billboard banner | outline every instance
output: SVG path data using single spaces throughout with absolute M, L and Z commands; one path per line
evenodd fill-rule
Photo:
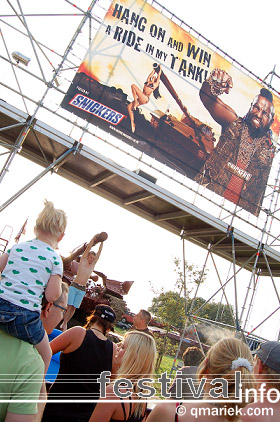
M 118 0 L 112 2 L 101 27 L 87 52 L 61 105 L 65 109 L 111 133 L 130 145 L 183 174 L 255 215 L 259 214 L 273 158 L 280 125 L 280 99 L 236 67 L 215 51 L 142 0 Z

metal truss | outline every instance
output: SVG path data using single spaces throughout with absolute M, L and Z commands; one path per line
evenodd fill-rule
M 178 368 L 176 364 L 184 338 L 187 337 L 190 331 L 195 334 L 197 342 L 204 354 L 201 336 L 201 331 L 198 324 L 206 324 L 206 328 L 202 336 L 205 337 L 205 331 L 217 333 L 222 329 L 222 336 L 226 333 L 243 339 L 252 350 L 256 349 L 260 343 L 268 340 L 268 339 L 255 334 L 255 331 L 265 323 L 280 310 L 280 287 L 277 287 L 276 280 L 272 273 L 264 248 L 264 244 L 260 242 L 258 247 L 254 253 L 248 260 L 254 262 L 248 284 L 246 293 L 243 298 L 243 303 L 240 307 L 238 303 L 238 288 L 237 275 L 243 271 L 249 272 L 245 269 L 247 262 L 245 262 L 243 267 L 236 267 L 235 262 L 235 241 L 233 228 L 229 226 L 228 235 L 232 241 L 232 254 L 233 258 L 230 264 L 233 268 L 233 274 L 227 277 L 226 281 L 222 283 L 222 278 L 219 273 L 219 265 L 216 264 L 215 253 L 215 248 L 218 244 L 209 244 L 204 264 L 202 268 L 200 279 L 198 283 L 189 308 L 189 310 L 186 305 L 186 278 L 184 272 L 185 313 L 186 317 L 185 325 L 173 363 L 171 373 Z M 262 274 L 258 267 L 258 262 L 261 255 L 264 257 L 269 275 L 274 294 L 278 302 L 277 306 L 271 311 L 251 329 L 248 329 L 251 313 Z M 222 317 L 222 313 L 217 312 L 216 319 L 212 320 L 201 317 L 200 313 L 206 305 L 217 298 L 220 293 L 223 293 L 219 301 L 221 310 L 223 303 L 230 305 L 230 303 L 226 289 L 229 284 L 234 284 L 234 311 L 232 314 L 232 325 L 222 323 L 219 319 Z M 198 296 L 199 288 L 207 267 L 208 258 L 212 260 L 220 286 L 199 308 L 194 309 L 195 305 L 195 300 Z M 183 253 L 183 262 L 185 262 L 185 244 L 184 231 L 182 231 Z M 280 330 L 277 339 L 280 340 Z
M 127 158 L 153 169 L 162 176 L 172 181 L 174 187 L 191 196 L 194 205 L 202 198 L 214 207 L 218 219 L 228 225 L 228 230 L 220 240 L 208 245 L 204 269 L 210 258 L 221 286 L 205 303 L 200 309 L 194 309 L 194 301 L 190 309 L 186 309 L 186 316 L 196 333 L 198 342 L 201 343 L 196 327 L 196 321 L 203 320 L 199 315 L 201 308 L 218 295 L 222 294 L 221 303 L 230 303 L 227 292 L 228 285 L 232 283 L 234 291 L 234 312 L 232 316 L 233 324 L 229 328 L 246 338 L 274 315 L 280 309 L 280 296 L 276 280 L 267 258 L 266 246 L 276 249 L 280 247 L 279 221 L 280 163 L 278 146 L 276 152 L 276 164 L 268 183 L 263 207 L 260 218 L 252 218 L 244 214 L 241 208 L 236 206 L 230 209 L 213 195 L 206 192 L 203 188 L 191 183 L 186 178 L 155 162 L 145 155 L 119 143 L 111 136 L 60 108 L 60 104 L 94 36 L 102 25 L 103 18 L 110 4 L 110 0 L 80 0 L 75 4 L 68 0 L 50 0 L 44 6 L 44 12 L 39 12 L 42 2 L 32 2 L 28 0 L 3 0 L 1 7 L 0 24 L 1 30 L 0 53 L 1 68 L 0 87 L 0 96 L 11 105 L 21 108 L 28 117 L 13 124 L 8 124 L 0 128 L 0 145 L 7 157 L 0 174 L 0 183 L 4 181 L 16 154 L 21 153 L 28 136 L 32 135 L 41 153 L 45 168 L 40 174 L 7 201 L 0 206 L 0 212 L 48 172 L 57 169 L 73 156 L 78 159 L 84 141 L 95 138 L 100 140 L 102 145 L 109 149 L 112 155 L 120 152 Z M 257 292 L 257 287 L 262 274 L 259 269 L 260 256 L 264 259 L 274 294 L 278 301 L 278 306 L 251 330 L 247 328 Z M 49 122 L 57 130 L 62 131 L 71 142 L 65 151 L 57 156 L 55 147 L 52 160 L 47 155 L 38 135 L 34 128 L 38 119 Z M 273 78 L 279 78 L 274 69 L 263 79 L 255 75 L 200 34 L 166 9 L 156 0 L 147 1 L 187 31 L 197 36 L 253 78 L 265 85 L 279 96 L 279 92 L 272 87 Z M 239 224 L 245 227 L 244 232 L 257 240 L 258 246 L 250 257 L 241 266 L 236 264 L 236 239 L 234 230 Z M 224 282 L 215 259 L 215 253 L 219 253 L 224 246 L 223 241 L 225 237 L 230 240 L 232 273 Z M 252 268 L 251 274 L 243 304 L 240 306 L 238 295 L 239 286 L 237 276 L 241 271 L 245 271 L 249 261 Z M 185 232 L 185 227 L 181 225 L 183 242 L 196 236 L 198 245 L 200 233 Z M 182 213 L 188 218 L 186 213 L 177 211 L 172 215 L 157 215 L 158 220 L 182 218 Z M 96 186 L 107 178 L 112 177 L 112 172 L 107 169 L 100 179 L 94 178 L 91 186 Z M 20 127 L 20 131 L 13 143 L 6 142 L 9 132 Z M 130 203 L 146 199 L 152 196 L 139 193 Z M 194 299 L 196 298 L 199 290 L 198 284 Z M 66 32 L 65 37 L 61 37 L 61 31 Z M 221 326 L 218 319 L 213 324 Z M 31 54 L 33 59 L 26 64 Z M 48 38 L 48 30 L 53 36 Z

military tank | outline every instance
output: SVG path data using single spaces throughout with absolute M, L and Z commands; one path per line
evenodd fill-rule
M 117 87 L 104 85 L 88 75 L 82 72 L 77 73 L 68 91 L 61 104 L 62 107 L 93 124 L 97 125 L 106 131 L 130 145 L 183 174 L 193 179 L 199 171 L 213 150 L 215 141 L 214 134 L 212 128 L 191 115 L 164 72 L 162 70 L 160 79 L 183 113 L 181 121 L 177 119 L 167 111 L 155 110 L 150 113 L 150 119 L 146 118 L 141 109 L 145 105 L 138 107 L 133 111 L 136 128 L 133 134 L 131 130 L 131 124 L 127 108 L 129 103 L 127 94 Z M 118 121 L 113 123 L 112 113 L 117 113 Z M 155 71 L 159 69 L 158 64 L 154 63 Z

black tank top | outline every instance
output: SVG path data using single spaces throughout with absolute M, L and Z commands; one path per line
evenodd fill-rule
M 117 420 L 112 418 L 111 417 L 110 422 L 142 422 L 145 416 L 147 405 L 145 405 L 145 410 L 143 415 L 139 417 L 136 417 L 132 412 L 132 408 L 131 397 L 129 397 L 129 414 L 127 419 L 126 417 L 126 413 L 124 404 L 121 397 L 120 397 L 122 408 L 124 416 L 124 419 L 120 420 Z
M 79 348 L 70 353 L 61 353 L 60 360 L 60 368 L 56 379 L 50 390 L 42 421 L 45 422 L 49 421 L 52 422 L 61 420 L 74 421 L 88 421 L 94 409 L 96 403 L 51 403 L 51 399 L 69 400 L 69 402 L 74 399 L 85 400 L 97 400 L 99 397 L 100 384 L 96 381 L 102 371 L 111 371 L 112 367 L 113 343 L 109 340 L 101 340 L 94 334 L 92 330 L 87 330 L 83 342 Z

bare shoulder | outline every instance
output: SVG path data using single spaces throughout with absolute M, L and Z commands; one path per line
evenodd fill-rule
M 173 422 L 175 418 L 176 410 L 176 404 L 174 403 L 163 402 L 156 405 L 150 414 L 147 419 L 147 422 L 162 422 L 163 420 L 167 422 L 168 421 Z
M 80 326 L 75 326 L 69 329 L 70 335 L 74 338 L 79 340 L 83 340 L 86 334 L 87 330 L 84 328 Z
M 84 327 L 80 326 L 73 326 L 73 327 L 69 329 L 69 331 L 72 330 L 72 333 L 85 333 L 86 329 Z
M 106 386 L 106 396 L 108 399 L 112 399 L 113 395 L 115 399 L 115 396 L 114 391 L 113 384 L 110 384 Z
M 67 330 L 58 336 L 56 337 L 51 341 L 50 345 L 52 349 L 53 353 L 57 353 L 59 351 L 64 351 L 65 353 L 69 353 L 77 349 L 81 344 L 82 343 L 85 336 L 86 331 L 83 327 L 77 326 L 76 326 Z
M 70 338 L 83 336 L 85 335 L 86 329 L 80 326 L 75 326 L 68 329 L 61 334 L 61 336 L 70 337 Z

